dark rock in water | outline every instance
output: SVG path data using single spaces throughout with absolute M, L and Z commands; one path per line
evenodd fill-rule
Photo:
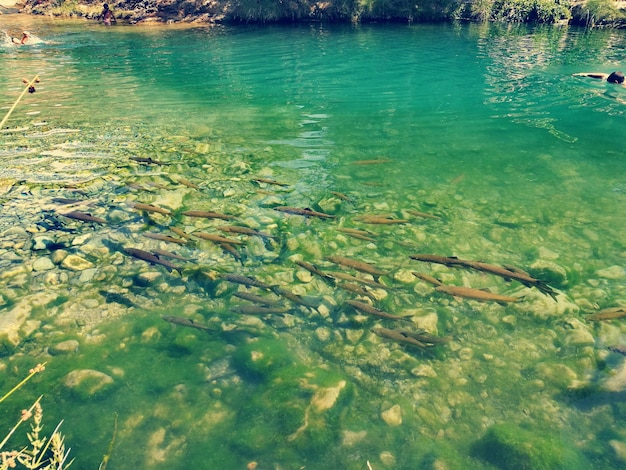
M 574 469 L 591 468 L 589 463 L 577 449 L 573 439 L 569 440 L 558 431 L 553 433 L 535 429 L 526 429 L 513 424 L 508 423 L 492 425 L 488 430 L 486 434 L 473 445 L 473 453 L 480 458 L 503 470 L 532 470 L 536 469 L 553 470 L 569 468 Z

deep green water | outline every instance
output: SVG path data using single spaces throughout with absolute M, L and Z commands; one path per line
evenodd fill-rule
M 484 455 L 498 455 L 500 468 L 622 468 L 626 453 L 626 417 L 623 389 L 607 392 L 606 382 L 622 361 L 606 347 L 626 343 L 622 322 L 587 322 L 584 317 L 598 309 L 626 305 L 626 161 L 624 157 L 626 89 L 570 75 L 579 71 L 609 71 L 624 68 L 625 32 L 493 25 L 334 26 L 177 28 L 102 26 L 0 15 L 0 28 L 16 32 L 24 27 L 48 42 L 37 46 L 0 48 L 0 118 L 23 91 L 22 78 L 41 77 L 35 94 L 27 94 L 0 133 L 0 295 L 0 316 L 28 306 L 17 347 L 3 340 L 1 390 L 9 390 L 35 363 L 47 361 L 46 372 L 1 406 L 0 422 L 7 430 L 30 401 L 41 394 L 48 431 L 60 418 L 78 468 L 97 468 L 113 441 L 108 469 L 242 468 L 256 460 L 259 469 L 403 468 L 493 468 Z M 390 272 L 381 278 L 392 290 L 375 289 L 374 305 L 396 315 L 412 315 L 413 326 L 356 314 L 344 301 L 362 297 L 309 276 L 292 262 L 299 258 L 328 271 L 356 272 L 327 261 L 332 254 L 363 260 Z M 286 315 L 243 316 L 230 309 L 245 302 L 231 297 L 237 286 L 214 277 L 219 272 L 237 272 L 324 301 L 319 310 L 294 306 Z M 214 233 L 226 221 L 188 218 L 179 213 L 190 208 L 232 214 L 241 222 L 278 237 L 278 242 L 225 234 L 245 242 L 240 262 L 211 243 L 197 239 L 183 247 L 142 237 L 145 231 L 176 236 L 167 227 Z M 557 300 L 517 283 L 484 274 L 409 260 L 414 253 L 429 253 L 517 266 L 546 281 L 559 293 Z M 447 284 L 470 286 L 524 298 L 509 306 L 449 298 L 411 275 L 411 271 L 434 275 Z M 425 352 L 384 340 L 370 332 L 377 326 L 428 330 L 453 340 Z M 188 258 L 181 275 L 127 256 L 119 250 L 130 247 L 170 250 Z M 113 383 L 96 394 L 66 385 L 68 372 L 90 368 L 111 376 Z M 81 209 L 110 222 L 105 225 L 76 222 L 60 216 L 54 196 L 94 201 Z M 84 271 L 35 264 L 64 250 L 93 263 Z M 332 221 L 287 216 L 272 209 L 279 205 L 314 208 L 337 216 Z M 504 453 L 516 444 L 493 444 L 498 433 L 531 442 L 533 461 Z M 168 324 L 159 317 L 175 314 L 215 328 L 214 334 Z M 399 225 L 365 225 L 358 216 L 388 214 L 410 221 Z M 172 217 L 135 211 L 129 202 L 151 203 L 173 211 Z M 368 229 L 376 241 L 362 241 L 337 230 L 341 227 Z M 69 354 L 49 353 L 63 340 L 78 340 L 79 350 Z M 402 423 L 387 423 L 382 414 L 400 407 Z M 141 165 L 130 157 L 150 157 L 166 165 Z M 55 243 L 48 248 L 34 249 L 41 236 Z M 253 183 L 260 176 L 289 186 Z M 406 210 L 435 214 L 439 219 L 420 218 Z M 316 403 L 337 393 L 328 408 Z M 184 177 L 199 189 L 178 183 Z M 350 196 L 344 202 L 331 192 Z

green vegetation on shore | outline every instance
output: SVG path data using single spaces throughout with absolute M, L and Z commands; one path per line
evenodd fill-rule
M 626 24 L 626 15 L 615 0 L 444 0 L 331 0 L 327 1 L 307 0 L 295 0 L 287 2 L 278 2 L 271 0 L 218 0 L 210 2 L 191 2 L 184 0 L 165 1 L 159 0 L 111 0 L 110 4 L 117 17 L 131 22 L 152 21 L 174 22 L 241 23 L 267 23 L 303 21 L 358 22 L 388 21 L 407 22 L 436 22 L 457 20 L 510 22 L 519 23 L 569 23 L 588 26 L 600 26 L 621 27 Z M 27 0 L 22 11 L 33 14 L 95 18 L 100 14 L 101 5 L 85 0 Z

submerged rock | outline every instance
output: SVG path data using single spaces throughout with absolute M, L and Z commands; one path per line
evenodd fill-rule
M 402 411 L 399 405 L 395 404 L 390 408 L 382 412 L 381 416 L 384 422 L 390 426 L 400 426 L 402 423 Z
M 536 429 L 528 430 L 511 423 L 492 425 L 483 437 L 474 444 L 473 451 L 476 456 L 490 463 L 498 468 L 506 470 L 543 469 L 547 470 L 569 468 L 590 468 L 589 464 L 578 450 L 574 442 L 569 441 L 559 432 L 551 433 Z
M 67 374 L 63 380 L 64 385 L 75 393 L 79 397 L 83 399 L 88 399 L 95 395 L 111 390 L 114 384 L 114 380 L 108 375 L 99 371 L 91 369 L 78 369 Z

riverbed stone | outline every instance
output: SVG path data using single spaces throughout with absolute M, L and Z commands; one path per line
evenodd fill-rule
M 64 355 L 73 353 L 77 351 L 79 347 L 79 342 L 76 340 L 66 340 L 59 343 L 53 345 L 48 348 L 48 352 L 53 356 L 58 355 Z
M 615 265 L 602 269 L 598 270 L 594 273 L 599 277 L 607 279 L 617 280 L 626 278 L 626 269 L 622 266 Z
M 55 266 L 51 259 L 46 256 L 42 257 L 36 258 L 33 262 L 32 266 L 33 270 L 37 272 L 52 270 Z
M 112 389 L 114 384 L 113 378 L 102 372 L 92 369 L 77 369 L 67 374 L 63 380 L 63 384 L 68 388 L 78 397 L 84 399 L 88 399 L 94 396 L 103 393 Z
M 473 447 L 473 453 L 478 457 L 501 469 L 537 469 L 554 470 L 566 468 L 590 468 L 584 457 L 578 450 L 574 442 L 569 440 L 561 433 L 538 429 L 525 429 L 512 423 L 505 423 L 492 425 L 483 437 L 477 441 Z
M 402 425 L 402 412 L 401 408 L 397 403 L 381 413 L 381 417 L 386 424 L 396 427 Z
M 76 271 L 82 271 L 86 269 L 89 269 L 94 267 L 93 263 L 77 255 L 73 254 L 70 254 L 66 257 L 65 257 L 61 263 L 61 266 L 69 270 Z

